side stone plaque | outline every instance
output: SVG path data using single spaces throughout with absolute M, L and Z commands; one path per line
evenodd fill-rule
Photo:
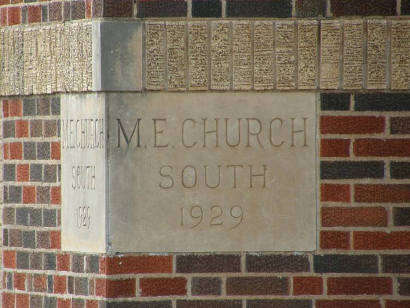
M 147 94 L 127 93 L 109 93 L 97 95 L 67 96 L 63 99 L 62 171 L 63 193 L 63 249 L 76 250 L 76 246 L 91 240 L 100 249 L 107 233 L 106 250 L 112 252 L 194 252 L 217 251 L 310 251 L 316 248 L 316 141 L 315 116 L 316 94 L 312 93 L 151 93 Z M 96 166 L 88 172 L 83 166 Z M 105 146 L 101 146 L 101 138 L 105 138 Z M 107 123 L 104 133 L 102 123 Z M 85 251 L 93 250 L 90 245 Z M 93 190 L 87 190 L 90 184 Z
M 61 133 L 62 197 L 62 249 L 70 251 L 97 252 L 106 252 L 106 193 L 108 193 L 106 183 L 106 127 L 105 96 L 101 94 L 77 95 L 62 95 L 61 108 Z

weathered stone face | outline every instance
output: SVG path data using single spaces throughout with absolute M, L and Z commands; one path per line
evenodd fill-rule
M 109 247 L 114 251 L 168 252 L 173 251 L 222 251 L 313 250 L 316 246 L 315 237 L 316 195 L 315 93 L 291 93 L 283 94 L 261 93 L 255 94 L 237 93 L 165 94 L 107 94 L 103 96 L 73 96 L 63 101 L 63 111 L 80 105 L 87 110 L 107 110 L 107 161 L 104 157 L 102 125 L 99 121 L 103 114 L 88 115 L 67 123 L 63 112 L 62 133 L 62 151 L 79 153 L 81 162 L 88 158 L 81 153 L 92 153 L 96 145 L 101 155 L 94 164 L 88 161 L 80 164 L 91 168 L 73 169 L 77 165 L 75 153 L 68 159 L 63 154 L 63 200 L 73 205 L 73 194 L 86 205 L 91 217 L 86 216 L 91 227 L 100 223 L 91 216 L 107 211 Z M 67 224 L 63 226 L 63 233 L 79 238 L 84 225 L 66 228 Z M 100 190 L 103 184 L 104 165 L 108 166 L 108 179 L 105 190 Z M 76 186 L 88 186 L 98 193 L 93 197 Z M 64 215 L 74 216 L 73 211 L 63 206 Z M 97 198 L 108 195 L 107 203 Z M 84 135 L 81 127 L 90 128 Z M 83 114 L 72 110 L 69 114 Z M 82 223 L 84 211 L 79 217 Z

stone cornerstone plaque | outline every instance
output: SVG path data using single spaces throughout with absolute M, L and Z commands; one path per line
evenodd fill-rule
M 68 95 L 63 99 L 62 116 L 63 250 L 104 251 L 103 243 L 107 237 L 105 250 L 112 252 L 194 252 L 217 251 L 307 251 L 316 249 L 316 93 L 287 93 L 114 93 L 94 95 Z

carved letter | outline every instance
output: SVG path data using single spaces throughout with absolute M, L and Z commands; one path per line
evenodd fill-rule
M 218 165 L 218 183 L 216 185 L 212 186 L 211 187 L 208 183 L 207 174 L 207 170 L 208 166 L 204 165 L 205 177 L 205 183 L 208 188 L 215 188 L 219 187 L 221 178 L 221 167 L 222 166 Z
M 157 138 L 158 136 L 163 134 L 164 133 L 164 129 L 159 130 L 157 127 L 157 122 L 165 122 L 166 124 L 166 119 L 162 118 L 158 118 L 160 119 L 153 119 L 154 125 L 154 147 L 161 148 L 169 147 L 168 146 L 168 144 L 158 144 L 157 142 Z
M 193 123 L 193 125 L 191 126 L 195 127 L 196 125 L 196 121 L 192 119 L 188 118 L 183 121 L 182 128 L 182 143 L 184 147 L 189 148 L 194 147 L 197 143 L 196 141 L 192 142 L 189 146 L 185 141 L 185 132 L 184 134 L 185 129 L 185 125 L 188 121 Z
M 225 136 L 226 144 L 230 147 L 235 147 L 239 145 L 241 141 L 241 118 L 238 118 L 238 139 L 236 144 L 232 143 L 229 143 L 228 132 L 228 124 L 229 118 L 225 118 Z
M 307 118 L 303 118 L 304 126 L 305 127 L 301 130 L 295 130 L 295 118 L 290 118 L 291 120 L 291 128 L 292 126 L 291 135 L 291 147 L 295 147 L 295 144 L 294 139 L 296 133 L 303 133 L 304 135 L 304 142 L 303 147 L 306 147 L 307 145 L 307 141 L 306 126 L 306 122 Z
M 263 188 L 267 187 L 266 186 L 266 165 L 262 165 L 263 167 L 263 173 L 261 174 L 254 174 L 253 171 L 253 166 L 251 165 L 249 165 L 250 177 L 250 188 L 253 188 L 253 177 L 263 177 Z
M 169 168 L 171 173 L 173 169 L 173 167 L 168 165 L 164 165 L 163 167 L 162 165 L 159 171 L 160 176 L 165 177 L 163 178 L 169 179 L 169 184 L 167 185 L 163 185 L 161 182 L 159 185 L 160 188 L 165 189 L 169 189 L 173 187 L 174 185 L 174 181 L 171 175 L 163 172 L 165 168 Z
M 197 182 L 197 173 L 195 167 L 190 165 L 188 165 L 184 167 L 181 174 L 181 178 L 182 184 L 184 188 L 192 188 L 196 186 Z M 185 175 L 186 168 L 187 169 L 189 168 L 193 170 L 194 177 L 193 184 L 190 186 L 186 185 L 184 174 Z M 189 178 L 189 175 L 188 176 Z
M 233 170 L 233 188 L 236 188 L 237 186 L 237 181 L 236 179 L 237 173 L 236 171 L 237 167 L 243 168 L 243 165 L 227 165 L 227 168 L 231 168 L 232 166 Z
M 260 120 L 256 118 L 247 118 L 247 134 L 248 138 L 247 143 L 247 147 L 251 147 L 250 142 L 250 137 L 251 135 L 256 136 L 256 138 L 261 148 L 264 148 L 259 138 L 259 134 L 261 133 L 262 129 L 262 125 Z M 254 121 L 258 124 L 258 128 L 256 132 L 251 132 L 251 121 Z
M 215 130 L 206 131 L 206 124 L 207 118 L 203 118 L 203 147 L 206 147 L 206 138 L 208 134 L 215 134 L 215 147 L 218 147 L 219 142 L 218 144 L 219 139 L 218 134 L 218 126 L 219 118 L 215 118 Z
M 270 125 L 270 142 L 272 146 L 277 147 L 281 147 L 279 146 L 283 145 L 284 141 L 282 141 L 279 143 L 275 143 L 273 139 L 272 126 L 272 125 L 275 121 L 279 121 L 280 123 L 280 127 L 284 126 L 283 125 L 283 120 L 280 118 L 275 118 L 271 120 Z
M 120 135 L 121 131 L 126 142 L 127 146 L 129 145 L 137 127 L 138 125 L 137 142 L 137 147 L 140 147 L 140 123 L 141 119 L 137 119 L 131 134 L 130 137 L 128 137 L 122 124 L 120 119 L 117 119 L 118 137 L 117 136 L 118 140 L 117 147 L 119 148 L 121 145 L 120 139 L 121 140 L 120 136 L 121 134 Z

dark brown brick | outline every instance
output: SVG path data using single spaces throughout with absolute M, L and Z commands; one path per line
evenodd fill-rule
M 192 295 L 221 295 L 221 279 L 217 277 L 193 277 L 191 283 L 191 289 Z
M 331 0 L 331 11 L 334 16 L 391 16 L 396 15 L 396 0 L 378 0 L 376 6 L 374 2 L 366 0 Z
M 170 301 L 141 301 L 133 302 L 127 301 L 125 302 L 107 302 L 104 307 L 107 308 L 172 308 L 172 302 Z
M 37 115 L 50 115 L 50 100 L 47 98 L 41 98 L 38 100 L 37 107 Z
M 44 182 L 49 183 L 55 183 L 57 180 L 57 165 L 45 165 L 44 168 Z
M 99 273 L 99 256 L 97 255 L 88 255 L 86 258 L 86 272 L 89 273 Z
M 57 136 L 57 121 L 55 120 L 45 120 L 43 126 L 44 124 L 44 137 L 53 137 Z
M 291 17 L 292 9 L 292 4 L 290 0 L 257 0 L 259 1 L 251 0 L 227 0 L 226 6 L 227 16 L 230 17 L 278 17 L 282 18 L 287 17 Z
M 381 306 L 379 300 L 319 300 L 317 301 L 316 302 L 316 307 L 319 308 L 381 308 Z
M 133 15 L 133 0 L 104 0 L 104 2 L 103 13 L 104 17 L 132 17 Z
M 311 308 L 313 303 L 309 300 L 249 300 L 248 299 L 246 308 Z
M 402 295 L 409 296 L 410 294 L 410 278 L 398 278 L 399 286 L 399 294 Z
M 70 2 L 66 1 L 67 2 L 63 2 L 63 21 L 69 21 L 71 18 L 71 7 Z
M 177 308 L 240 308 L 243 306 L 242 305 L 241 301 L 237 300 L 178 300 L 177 303 Z
M 15 121 L 3 121 L 3 138 L 14 138 L 15 136 Z
M 314 255 L 314 271 L 317 273 L 378 273 L 378 260 L 377 256 L 373 255 L 335 255 Z
M 31 295 L 30 298 L 30 308 L 43 307 L 43 297 L 38 295 Z
M 221 0 L 193 0 L 192 3 L 192 16 L 195 17 L 221 17 L 222 11 L 222 5 Z
M 42 127 L 43 121 L 41 120 L 31 120 L 30 123 L 30 136 L 33 137 L 41 137 L 42 135 Z
M 42 160 L 49 160 L 50 158 L 50 142 L 38 142 L 37 145 L 37 159 Z
M 37 187 L 37 203 L 42 204 L 49 204 L 50 202 L 50 187 L 46 187 L 41 186 Z
M 224 272 L 240 272 L 240 256 L 238 255 L 178 255 L 176 261 L 176 266 L 177 272 L 184 273 L 201 273 Z
M 227 295 L 287 295 L 289 292 L 289 285 L 288 278 L 270 277 L 228 277 L 226 283 L 226 289 Z
M 47 270 L 56 270 L 56 254 L 52 253 L 47 253 L 45 254 L 44 255 L 44 269 Z
M 15 222 L 15 209 L 13 208 L 8 207 L 4 207 L 3 210 L 3 224 L 7 225 L 8 224 L 14 224 Z
M 9 246 L 12 247 L 22 247 L 22 231 L 17 229 L 10 229 L 9 232 Z
M 410 255 L 384 255 L 382 256 L 383 272 L 390 273 L 410 273 Z
M 85 4 L 84 0 L 79 0 L 75 1 L 71 1 L 71 20 L 85 19 Z
M 393 217 L 394 225 L 397 226 L 410 226 L 410 207 L 402 207 L 400 208 L 393 208 Z
M 326 0 L 296 0 L 295 6 L 296 8 L 296 16 L 299 17 L 311 17 L 326 16 Z
M 304 272 L 309 271 L 310 267 L 308 258 L 307 256 L 285 255 L 247 255 L 246 260 L 246 267 L 248 272 Z
M 410 117 L 392 117 L 391 120 L 391 133 L 394 134 L 410 134 Z
M 50 21 L 61 21 L 62 19 L 62 2 L 51 2 L 49 5 L 49 17 Z
M 92 17 L 102 17 L 103 15 L 103 0 L 91 0 L 93 1 L 92 6 Z
M 36 235 L 37 235 L 37 248 L 42 248 L 49 249 L 50 247 L 50 233 L 47 231 L 38 231 Z
M 3 180 L 6 181 L 15 181 L 16 179 L 16 165 L 14 164 L 4 164 L 3 167 Z
M 35 270 L 43 270 L 43 254 L 41 253 L 33 253 L 31 254 L 30 255 L 30 269 Z
M 147 17 L 187 17 L 187 4 L 185 0 L 174 0 L 170 1 L 168 0 L 139 0 L 138 3 L 137 15 L 142 18 Z
M 75 295 L 83 295 L 87 296 L 88 294 L 88 278 L 75 277 L 74 280 Z
M 23 247 L 26 248 L 30 248 L 34 249 L 35 247 L 35 231 L 23 231 L 22 235 L 23 239 Z
M 84 271 L 84 255 L 73 255 L 72 258 L 72 265 L 71 270 L 74 272 L 83 273 Z
M 26 252 L 17 251 L 17 258 L 16 256 L 17 264 L 17 269 L 29 269 L 29 254 L 30 253 Z

